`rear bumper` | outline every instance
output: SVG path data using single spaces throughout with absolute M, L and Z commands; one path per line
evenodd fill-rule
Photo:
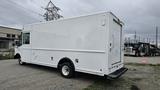
M 124 67 L 106 76 L 110 79 L 116 79 L 123 75 L 123 74 L 129 69 Z

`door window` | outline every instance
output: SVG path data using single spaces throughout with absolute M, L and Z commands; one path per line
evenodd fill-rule
M 23 33 L 23 44 L 30 44 L 30 33 Z

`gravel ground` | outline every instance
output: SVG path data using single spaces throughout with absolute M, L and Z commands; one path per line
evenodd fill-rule
M 152 57 L 148 58 L 144 57 L 139 58 L 133 57 L 125 57 L 126 67 L 130 69 L 123 75 L 123 76 L 118 79 L 111 81 L 107 81 L 102 77 L 100 77 L 92 75 L 87 74 L 77 73 L 76 77 L 72 79 L 66 79 L 62 77 L 61 76 L 57 70 L 57 69 L 46 67 L 28 64 L 23 66 L 18 65 L 17 60 L 6 60 L 0 61 L 0 90 L 83 90 L 81 89 L 90 90 L 160 90 L 160 65 L 153 64 L 153 62 L 148 65 L 141 62 L 146 62 L 142 60 L 152 60 L 149 62 L 156 60 L 156 63 L 160 58 L 160 57 Z M 134 61 L 136 61 L 137 59 L 138 63 Z
M 123 76 L 118 79 L 110 81 L 107 81 L 100 79 L 96 81 L 95 82 L 95 83 L 91 85 L 87 88 L 84 90 L 160 90 L 160 66 L 156 65 L 155 66 L 151 65 L 134 64 L 128 64 L 125 66 L 129 68 L 129 69 Z
M 22 66 L 18 65 L 17 60 L 2 60 L 4 61 L 0 61 L 0 90 L 81 90 L 89 85 L 91 85 L 94 81 L 95 80 L 91 78 L 90 79 L 88 75 L 81 74 L 77 74 L 80 75 L 73 79 L 66 79 L 60 76 L 59 72 L 55 69 L 47 67 L 45 67 L 34 65 L 26 65 Z

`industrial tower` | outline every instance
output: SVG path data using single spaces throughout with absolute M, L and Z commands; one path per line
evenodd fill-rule
M 55 6 L 51 0 L 50 0 L 48 4 L 45 9 L 46 11 L 46 13 L 44 15 L 46 21 L 56 20 L 62 18 L 64 16 L 62 16 L 58 13 L 60 9 L 60 8 Z

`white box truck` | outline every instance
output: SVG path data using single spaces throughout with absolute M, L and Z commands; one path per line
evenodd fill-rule
M 75 18 L 63 19 L 55 21 L 43 22 L 24 26 L 24 29 L 22 33 L 22 45 L 15 50 L 15 58 L 18 59 L 20 65 L 27 63 L 35 64 L 39 65 L 52 67 L 57 68 L 60 70 L 62 76 L 67 78 L 71 78 L 74 74 L 75 71 L 80 72 L 98 75 L 101 76 L 107 76 L 111 78 L 116 78 L 120 76 L 128 70 L 124 67 L 123 54 L 123 37 L 122 23 L 113 13 L 109 12 L 104 12 L 106 13 L 101 13 L 92 15 L 77 17 Z

